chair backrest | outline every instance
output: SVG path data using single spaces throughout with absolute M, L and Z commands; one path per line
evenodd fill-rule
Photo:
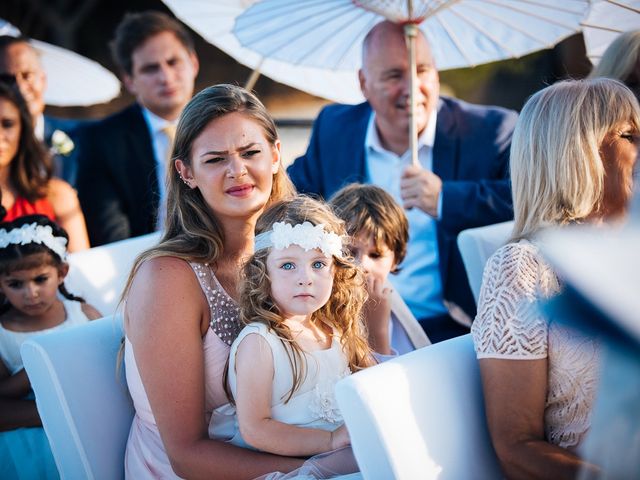
M 502 478 L 485 420 L 484 402 L 478 364 L 470 334 L 423 348 L 345 378 L 336 384 L 336 396 L 350 434 L 353 450 L 363 476 L 367 480 L 412 480 L 417 478 L 446 480 Z
M 514 223 L 513 221 L 500 223 L 486 226 L 464 230 L 460 232 L 457 238 L 457 242 L 465 267 L 470 286 L 475 300 L 477 304 L 482 283 L 482 278 L 485 265 L 490 256 L 499 248 L 507 242 L 512 232 Z
M 123 335 L 122 324 L 120 317 L 106 317 L 84 325 L 35 337 L 22 344 L 21 351 L 25 367 L 35 394 L 37 407 L 62 479 L 119 479 L 124 477 L 124 453 L 134 411 L 129 396 L 123 370 L 117 370 L 117 355 Z
M 122 292 L 135 258 L 144 250 L 158 243 L 161 234 L 157 232 L 142 236 L 124 240 L 78 252 L 73 253 L 68 256 L 70 267 L 69 274 L 65 280 L 65 285 L 69 292 L 82 297 L 105 316 L 114 314 Z

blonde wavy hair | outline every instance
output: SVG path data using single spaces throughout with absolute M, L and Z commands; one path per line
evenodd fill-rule
M 206 88 L 193 97 L 182 112 L 177 127 L 172 153 L 167 165 L 165 185 L 167 193 L 166 206 L 165 232 L 158 245 L 142 253 L 135 261 L 122 296 L 126 298 L 135 274 L 142 263 L 150 259 L 165 256 L 176 257 L 190 262 L 215 263 L 222 254 L 224 242 L 224 233 L 214 211 L 206 202 L 198 188 L 192 189 L 186 186 L 180 178 L 174 166 L 175 159 L 181 159 L 186 166 L 191 166 L 193 144 L 200 134 L 213 120 L 235 112 L 241 113 L 261 126 L 270 145 L 274 148 L 278 137 L 275 123 L 264 106 L 256 96 L 241 87 L 228 84 L 221 84 Z M 293 197 L 295 190 L 281 163 L 274 176 L 271 194 L 266 206 L 283 199 Z
M 343 258 L 334 257 L 334 277 L 332 290 L 328 303 L 312 314 L 311 319 L 317 326 L 339 338 L 352 373 L 373 364 L 372 352 L 368 343 L 361 310 L 367 298 L 364 275 L 348 254 L 346 246 L 343 246 Z M 293 386 L 284 402 L 289 401 L 306 376 L 306 364 L 304 351 L 298 346 L 271 295 L 272 286 L 267 271 L 267 258 L 272 248 L 257 250 L 244 266 L 240 298 L 241 321 L 245 324 L 256 322 L 266 325 L 283 343 L 288 354 L 293 376 Z M 347 238 L 343 221 L 336 217 L 328 205 L 306 196 L 299 196 L 292 199 L 279 202 L 270 207 L 259 219 L 256 226 L 256 234 L 269 231 L 275 222 L 284 222 L 294 225 L 307 221 L 314 225 L 323 224 L 325 229 Z
M 636 89 L 640 88 L 640 78 L 637 78 L 635 71 L 640 59 L 640 30 L 632 30 L 620 34 L 608 47 L 603 54 L 598 64 L 592 70 L 589 75 L 589 78 L 594 78 L 605 77 L 615 79 L 624 83 L 628 86 Z
M 512 139 L 510 163 L 515 222 L 512 240 L 527 239 L 546 226 L 580 222 L 599 210 L 603 198 L 605 169 L 599 149 L 606 135 L 623 122 L 630 122 L 637 132 L 640 126 L 640 120 L 637 102 L 631 91 L 619 81 L 605 78 L 583 80 L 569 80 L 556 83 L 534 94 L 526 103 L 519 117 Z

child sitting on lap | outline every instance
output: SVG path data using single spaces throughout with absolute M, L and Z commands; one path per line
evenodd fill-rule
M 339 379 L 374 363 L 363 329 L 360 316 L 366 293 L 361 272 L 348 258 L 342 244 L 345 231 L 342 223 L 326 205 L 305 196 L 274 205 L 262 215 L 256 228 L 255 252 L 244 267 L 244 280 L 241 292 L 241 317 L 246 326 L 232 345 L 229 359 L 228 382 L 237 410 L 237 430 L 232 442 L 276 454 L 292 456 L 309 456 L 338 449 L 350 444 L 349 437 L 334 397 L 334 385 Z M 210 434 L 215 432 L 216 414 L 210 426 Z
M 402 299 L 387 280 L 389 273 L 395 272 L 405 257 L 408 239 L 408 221 L 402 209 L 388 193 L 381 188 L 373 185 L 351 184 L 338 191 L 330 200 L 330 204 L 338 216 L 345 221 L 347 231 L 352 238 L 351 252 L 366 274 L 367 286 L 369 297 L 365 306 L 365 319 L 370 343 L 375 352 L 383 355 L 407 353 L 431 343 L 421 327 Z

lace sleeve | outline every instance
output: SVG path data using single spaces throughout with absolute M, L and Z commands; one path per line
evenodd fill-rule
M 557 289 L 557 281 L 553 273 L 540 257 L 535 246 L 527 242 L 521 242 L 516 244 L 508 244 L 497 251 L 488 261 L 484 271 L 477 316 L 472 326 L 472 334 L 478 358 L 529 359 L 539 359 L 547 357 L 548 324 L 537 309 L 536 300 L 541 297 L 547 297 Z

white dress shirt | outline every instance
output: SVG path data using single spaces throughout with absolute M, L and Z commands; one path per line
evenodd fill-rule
M 164 132 L 164 128 L 169 125 L 177 125 L 177 120 L 172 122 L 164 119 L 154 114 L 146 108 L 142 107 L 142 112 L 148 127 L 152 143 L 154 155 L 156 162 L 156 168 L 159 192 L 159 206 L 156 226 L 157 230 L 162 230 L 166 211 L 166 207 L 165 203 L 166 197 L 166 187 L 165 180 L 166 170 L 172 146 L 167 134 Z
M 42 114 L 38 116 L 39 117 L 35 120 L 34 127 L 34 134 L 36 138 L 37 139 L 42 142 L 44 141 L 45 124 L 44 119 L 44 115 Z
M 400 272 L 388 277 L 417 319 L 421 319 L 438 316 L 448 312 L 443 303 L 441 279 L 439 269 L 439 256 L 437 240 L 436 220 L 418 208 L 414 208 L 405 211 L 409 222 L 409 239 L 406 256 L 400 267 Z M 412 162 L 410 149 L 400 156 L 383 148 L 375 123 L 375 112 L 371 115 L 365 139 L 366 171 L 369 183 L 382 187 L 401 205 L 400 182 L 403 171 Z M 432 170 L 437 112 L 434 110 L 428 121 L 427 126 L 418 139 L 418 159 L 422 168 Z M 438 203 L 438 214 L 441 212 L 442 196 Z

